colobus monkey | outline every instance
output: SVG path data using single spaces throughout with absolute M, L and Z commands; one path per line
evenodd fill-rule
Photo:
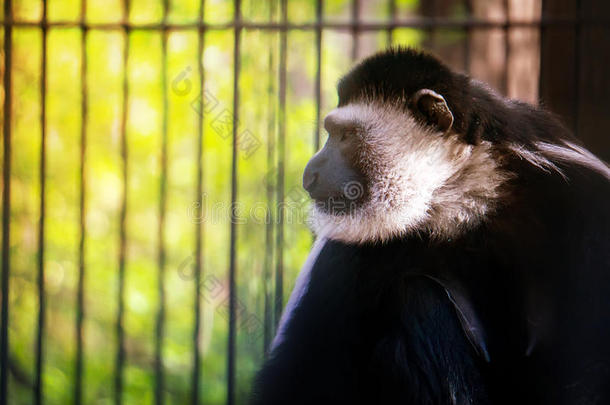
M 393 49 L 364 60 L 341 79 L 338 86 L 339 104 L 323 121 L 329 137 L 325 145 L 307 164 L 302 181 L 315 202 L 310 222 L 318 238 L 292 294 L 266 362 L 255 381 L 252 403 L 268 405 L 327 404 L 538 404 L 610 404 L 610 171 L 607 165 L 581 146 L 555 117 L 540 108 L 502 97 L 483 84 L 448 68 L 432 56 L 409 49 Z

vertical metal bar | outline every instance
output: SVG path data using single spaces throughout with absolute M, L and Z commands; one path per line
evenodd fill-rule
M 395 24 L 396 23 L 397 13 L 397 5 L 396 0 L 389 0 L 388 7 L 388 11 L 390 19 L 391 24 Z M 391 46 L 393 42 L 393 38 L 394 28 L 393 26 L 387 29 L 387 46 Z
M 547 33 L 545 25 L 540 23 L 538 24 L 540 38 L 539 41 L 540 47 L 539 51 L 540 61 L 540 72 L 538 86 L 538 104 L 540 104 L 542 99 L 543 95 L 544 86 L 543 81 L 545 58 L 546 41 L 545 41 Z M 546 0 L 541 0 L 541 9 L 540 22 L 546 18 Z
M 285 166 L 285 138 L 286 126 L 285 111 L 286 105 L 287 35 L 287 31 L 283 30 L 280 33 L 279 68 L 279 87 L 278 126 L 278 159 L 277 190 L 276 198 L 277 210 L 276 216 L 277 220 L 276 249 L 275 300 L 275 321 L 276 327 L 280 319 L 283 306 L 283 285 L 284 259 L 283 255 L 284 233 Z M 281 0 L 281 24 L 287 23 L 287 0 Z
M 161 168 L 159 210 L 158 235 L 158 305 L 156 320 L 155 357 L 154 365 L 155 373 L 155 391 L 154 400 L 156 405 L 162 405 L 164 401 L 164 376 L 163 353 L 163 344 L 165 328 L 165 270 L 166 264 L 165 231 L 167 199 L 167 160 L 168 128 L 168 112 L 169 106 L 167 90 L 167 60 L 168 30 L 166 26 L 167 18 L 169 10 L 169 0 L 163 0 L 163 11 L 162 50 L 162 70 L 161 74 L 162 78 L 163 109 L 162 124 L 160 164 Z
M 510 78 L 509 65 L 509 60 L 511 55 L 510 34 L 510 0 L 504 0 L 505 24 L 504 28 L 505 44 L 505 66 L 503 82 L 504 91 L 504 95 L 508 97 L 509 83 Z
M 80 405 L 82 402 L 83 385 L 82 381 L 83 369 L 83 326 L 85 314 L 84 303 L 85 261 L 86 217 L 86 185 L 85 164 L 87 144 L 88 93 L 87 86 L 87 43 L 88 29 L 86 25 L 86 0 L 81 0 L 81 134 L 80 157 L 80 198 L 79 202 L 80 218 L 80 236 L 78 254 L 79 265 L 77 291 L 76 337 L 76 357 L 75 374 L 74 401 L 75 405 Z
M 268 69 L 269 75 L 268 80 L 267 93 L 269 105 L 269 113 L 267 131 L 267 155 L 266 168 L 267 176 L 265 180 L 266 190 L 266 203 L 267 201 L 265 232 L 265 254 L 263 267 L 264 271 L 263 276 L 264 310 L 264 326 L 263 347 L 264 353 L 267 353 L 273 334 L 273 299 L 271 295 L 272 272 L 274 247 L 273 242 L 274 220 L 273 203 L 275 164 L 274 160 L 275 144 L 275 102 L 274 97 L 275 83 L 274 68 L 275 64 L 274 55 L 276 39 L 275 31 L 269 31 L 269 48 Z M 273 22 L 276 10 L 276 4 L 275 0 L 270 0 L 269 21 Z
M 351 18 L 350 25 L 351 23 L 352 41 L 352 45 L 351 56 L 352 62 L 356 60 L 358 56 L 359 46 L 359 28 L 360 4 L 360 0 L 352 0 L 351 7 Z
M 43 364 L 44 348 L 43 343 L 44 339 L 45 319 L 45 296 L 44 247 L 45 223 L 46 205 L 45 201 L 46 181 L 46 117 L 47 57 L 47 0 L 43 0 L 41 32 L 42 49 L 41 54 L 41 73 L 40 92 L 41 112 L 40 116 L 41 134 L 40 165 L 39 179 L 40 183 L 40 211 L 38 235 L 38 325 L 37 329 L 35 375 L 34 388 L 34 405 L 42 405 L 43 401 L 42 370 Z
M 322 54 L 322 29 L 321 27 L 323 15 L 323 4 L 322 0 L 317 0 L 316 5 L 316 20 L 317 24 L 316 31 L 316 66 L 315 89 L 316 120 L 316 125 L 314 137 L 314 151 L 317 152 L 320 146 L 320 127 L 321 91 L 321 76 Z
M 574 119 L 574 133 L 577 138 L 579 134 L 581 91 L 580 80 L 582 55 L 581 54 L 582 28 L 582 0 L 576 0 L 576 17 L 574 45 L 575 60 L 574 75 L 574 109 L 573 113 Z
M 464 71 L 469 75 L 471 71 L 471 43 L 472 31 L 471 27 L 467 26 L 464 31 L 466 36 L 464 44 Z M 466 0 L 465 2 L 467 13 L 467 18 L 470 19 L 473 17 L 473 11 L 472 0 Z
M 8 358 L 9 286 L 10 262 L 10 213 L 11 149 L 12 95 L 12 19 L 12 0 L 4 0 L 4 15 L 9 24 L 5 25 L 4 46 L 4 94 L 3 149 L 4 157 L 3 166 L 2 236 L 2 299 L 2 306 L 0 330 L 0 401 L 0 405 L 8 404 L 8 377 L 9 365 Z
M 233 106 L 232 145 L 231 186 L 231 213 L 230 236 L 229 289 L 229 333 L 228 337 L 227 404 L 231 405 L 235 404 L 235 382 L 236 344 L 236 307 L 237 297 L 236 284 L 237 226 L 238 215 L 236 207 L 238 187 L 238 142 L 239 102 L 239 82 L 241 62 L 240 56 L 241 40 L 241 0 L 235 0 L 234 5 L 234 20 L 236 24 L 234 32 L 234 47 Z
M 120 209 L 119 228 L 118 288 L 118 302 L 116 326 L 116 331 L 117 347 L 115 365 L 115 372 L 114 401 L 116 405 L 122 405 L 122 397 L 125 359 L 124 331 L 125 289 L 126 235 L 126 224 L 128 201 L 128 182 L 129 176 L 127 132 L 126 134 L 127 119 L 129 112 L 129 88 L 128 63 L 130 43 L 130 32 L 128 24 L 130 5 L 130 0 L 123 0 L 123 14 L 124 28 L 122 97 L 122 112 L 120 124 L 120 151 L 122 166 L 122 197 Z
M 199 221 L 195 220 L 195 251 L 194 288 L 194 318 L 193 341 L 193 359 L 191 404 L 195 405 L 199 405 L 200 354 L 201 330 L 201 313 L 202 309 L 201 296 L 202 258 L 203 230 L 203 224 Z M 205 39 L 205 32 L 203 27 L 205 2 L 202 0 L 200 1 L 198 18 L 200 23 L 198 33 L 197 63 L 199 78 L 199 113 L 197 123 L 197 152 L 196 157 L 197 161 L 196 176 L 197 181 L 196 190 L 196 201 L 200 204 L 199 206 L 203 211 L 203 148 L 204 134 L 203 130 L 204 118 L 204 92 L 205 88 L 203 58 Z
M 432 50 L 436 47 L 437 31 L 437 23 L 438 11 L 439 9 L 437 0 L 428 0 L 425 2 L 420 2 L 420 9 L 424 16 L 431 20 L 431 25 L 425 28 L 426 37 L 423 42 L 424 47 Z

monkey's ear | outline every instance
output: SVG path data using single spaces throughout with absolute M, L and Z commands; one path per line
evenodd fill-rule
M 421 89 L 414 94 L 409 104 L 410 108 L 430 125 L 434 125 L 441 131 L 445 133 L 451 129 L 454 118 L 445 100 L 441 95 L 430 89 Z

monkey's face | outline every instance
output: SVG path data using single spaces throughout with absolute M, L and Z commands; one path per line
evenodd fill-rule
M 475 204 L 476 193 L 469 195 L 472 190 L 487 186 L 469 169 L 472 163 L 480 165 L 483 170 L 491 170 L 488 151 L 485 145 L 475 146 L 465 143 L 451 128 L 453 118 L 443 98 L 431 90 L 421 90 L 411 98 L 408 109 L 387 103 L 361 101 L 336 108 L 327 115 L 324 124 L 329 136 L 325 145 L 308 163 L 303 176 L 303 185 L 315 201 L 310 223 L 317 235 L 350 243 L 384 241 L 414 231 L 428 230 L 449 235 L 445 230 L 470 219 L 479 213 L 481 204 Z

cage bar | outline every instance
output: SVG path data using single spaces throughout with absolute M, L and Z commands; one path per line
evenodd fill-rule
M 323 0 L 317 0 L 316 5 L 316 21 L 319 25 L 316 29 L 316 66 L 315 89 L 315 100 L 316 122 L 316 126 L 314 134 L 314 152 L 318 151 L 320 147 L 320 128 L 321 124 L 320 120 L 321 106 L 321 77 L 322 55 L 322 29 L 321 25 L 323 17 Z
M 195 257 L 194 280 L 194 307 L 193 348 L 192 358 L 193 364 L 191 386 L 192 384 L 191 403 L 194 405 L 199 405 L 200 369 L 201 315 L 202 309 L 201 296 L 202 255 L 203 233 L 203 224 L 195 219 Z M 203 151 L 204 133 L 203 129 L 204 119 L 204 93 L 205 85 L 203 59 L 203 55 L 205 43 L 205 31 L 202 25 L 198 30 L 197 57 L 197 65 L 199 77 L 199 95 L 197 127 L 196 182 L 196 192 L 195 201 L 199 204 L 199 208 L 203 211 Z M 201 0 L 198 13 L 198 21 L 202 23 L 204 20 L 204 13 L 205 1 Z
M 583 13 L 582 0 L 576 0 L 576 12 L 577 16 L 574 28 L 574 50 L 576 59 L 574 69 L 574 97 L 575 97 L 573 114 L 574 120 L 574 135 L 578 138 L 580 130 L 580 115 L 581 93 L 581 80 L 580 80 L 582 53 L 581 54 L 582 31 L 582 23 Z
M 237 294 L 236 287 L 237 265 L 236 261 L 237 249 L 237 209 L 236 205 L 237 201 L 238 183 L 238 135 L 239 109 L 239 82 L 241 63 L 241 28 L 236 28 L 234 32 L 234 52 L 233 99 L 232 144 L 231 185 L 231 213 L 230 236 L 229 279 L 229 323 L 228 346 L 227 385 L 227 405 L 235 405 L 235 374 L 236 352 L 236 312 Z M 241 0 L 235 0 L 234 5 L 234 22 L 241 21 Z
M 44 258 L 45 248 L 44 244 L 45 228 L 46 203 L 45 199 L 46 192 L 46 110 L 47 106 L 46 102 L 47 74 L 47 26 L 41 25 L 41 40 L 42 44 L 41 55 L 40 103 L 41 109 L 40 117 L 41 133 L 40 164 L 39 173 L 40 195 L 40 212 L 38 232 L 38 272 L 37 276 L 38 302 L 38 317 L 35 353 L 34 400 L 34 405 L 42 405 L 43 398 L 42 374 L 44 351 L 45 311 L 45 275 Z M 47 0 L 42 0 L 42 20 L 44 23 L 47 19 Z
M 438 4 L 437 0 L 429 0 L 421 5 L 425 7 L 424 12 L 433 14 L 425 16 L 431 19 L 431 23 L 428 27 L 423 27 L 425 31 L 426 36 L 423 42 L 427 48 L 435 49 L 435 51 L 438 29 L 440 26 L 438 19 L 434 11 L 438 9 Z
M 10 231 L 11 161 L 12 113 L 12 26 L 5 26 L 4 37 L 4 65 L 5 69 L 3 81 L 4 89 L 3 150 L 3 190 L 2 213 L 2 281 L 2 307 L 0 329 L 0 405 L 8 404 L 8 375 L 9 369 L 8 348 L 9 298 L 10 254 Z M 4 0 L 4 16 L 12 22 L 12 0 Z
M 359 0 L 352 0 L 351 7 L 351 27 L 352 41 L 351 58 L 352 62 L 356 60 L 358 56 L 359 46 L 359 32 L 360 2 Z
M 265 254 L 263 268 L 264 319 L 263 324 L 264 329 L 263 342 L 263 347 L 264 353 L 267 353 L 272 339 L 274 323 L 273 320 L 273 299 L 271 290 L 273 266 L 274 242 L 274 219 L 273 204 L 275 164 L 275 102 L 274 98 L 275 90 L 275 63 L 274 54 L 276 42 L 276 36 L 270 33 L 270 40 L 268 64 L 268 86 L 267 93 L 269 105 L 269 113 L 267 131 L 266 176 L 265 182 L 266 188 L 266 202 L 265 247 Z M 272 22 L 274 18 L 276 10 L 276 2 L 272 0 L 270 3 L 269 16 L 269 21 Z
M 504 55 L 505 59 L 504 62 L 503 91 L 504 95 L 508 95 L 509 87 L 510 74 L 508 66 L 508 63 L 511 56 L 510 29 L 510 0 L 504 0 L 503 5 L 505 17 L 505 24 L 503 28 L 504 40 Z
M 154 401 L 156 405 L 162 405 L 164 402 L 164 377 L 163 344 L 165 332 L 165 317 L 166 313 L 165 284 L 166 257 L 165 234 L 167 203 L 167 177 L 168 159 L 167 155 L 168 135 L 168 115 L 169 103 L 167 91 L 167 56 L 168 38 L 169 32 L 167 28 L 162 29 L 162 58 L 161 62 L 162 66 L 162 87 L 163 101 L 161 145 L 160 158 L 161 171 L 160 178 L 159 218 L 158 227 L 158 307 L 156 321 L 155 352 L 154 368 L 155 376 Z M 168 0 L 163 0 L 163 21 L 166 22 L 168 16 L 170 4 Z
M 442 17 L 413 17 L 415 18 L 399 19 L 392 23 L 381 21 L 377 22 L 359 21 L 355 23 L 338 21 L 324 21 L 320 23 L 265 22 L 247 21 L 215 23 L 204 22 L 174 23 L 169 22 L 153 23 L 122 23 L 111 22 L 107 23 L 67 21 L 48 21 L 45 25 L 49 28 L 77 28 L 102 31 L 111 30 L 123 30 L 127 27 L 131 30 L 154 31 L 161 31 L 166 30 L 173 31 L 196 30 L 202 27 L 207 31 L 245 29 L 254 30 L 296 31 L 300 30 L 307 31 L 315 30 L 319 25 L 324 30 L 350 31 L 355 29 L 359 32 L 370 31 L 380 31 L 399 28 L 430 29 L 462 29 L 466 28 L 487 29 L 504 29 L 507 25 L 511 28 L 563 27 L 567 28 L 574 27 L 578 22 L 576 18 L 562 17 L 547 17 L 536 20 L 514 20 L 508 23 L 501 21 L 492 21 L 484 19 L 472 18 L 459 19 Z M 610 19 L 604 16 L 581 18 L 580 22 L 589 26 L 606 26 L 610 23 Z M 5 19 L 0 22 L 0 26 L 25 27 L 39 28 L 42 23 L 31 21 L 10 21 Z
M 284 213 L 285 191 L 285 144 L 286 122 L 286 96 L 287 62 L 287 33 L 283 30 L 280 34 L 279 67 L 279 89 L 278 98 L 279 102 L 278 113 L 278 147 L 277 184 L 276 201 L 277 207 L 276 262 L 275 285 L 275 318 L 276 328 L 281 316 L 283 305 L 283 289 L 284 267 L 283 247 L 284 241 Z M 281 22 L 287 22 L 287 0 L 281 0 Z
M 542 100 L 543 91 L 543 81 L 541 80 L 543 73 L 543 68 L 542 70 L 544 56 L 543 49 L 544 44 L 546 35 L 546 26 L 540 25 L 538 26 L 539 32 L 540 56 L 540 79 L 538 83 L 538 90 L 539 100 Z M 546 13 L 544 0 L 541 0 L 541 9 L 540 18 L 541 20 L 547 18 Z
M 127 241 L 126 226 L 128 201 L 129 155 L 127 137 L 127 120 L 129 113 L 129 82 L 128 69 L 130 42 L 130 32 L 127 26 L 123 34 L 123 57 L 122 108 L 120 126 L 120 150 L 122 169 L 122 194 L 119 217 L 119 246 L 118 269 L 118 302 L 116 320 L 116 333 L 117 347 L 115 364 L 114 387 L 114 401 L 116 405 L 122 405 L 122 399 L 125 357 L 125 335 L 124 331 L 125 295 L 125 277 L 126 245 Z M 123 0 L 123 21 L 128 22 L 130 7 L 130 0 Z
M 397 5 L 396 0 L 389 0 L 388 5 L 388 12 L 390 20 L 390 24 L 386 30 L 387 34 L 387 46 L 391 46 L 393 42 L 394 27 L 397 21 Z
M 76 354 L 74 396 L 74 401 L 75 405 L 80 405 L 82 402 L 83 390 L 84 342 L 83 327 L 85 315 L 84 298 L 84 288 L 86 272 L 85 263 L 86 235 L 86 169 L 85 165 L 87 146 L 88 96 L 88 90 L 87 75 L 88 71 L 87 60 L 87 48 L 88 28 L 83 24 L 81 31 L 81 124 L 79 190 L 80 188 L 79 205 L 79 230 L 80 234 L 78 254 L 77 310 L 76 317 Z M 81 20 L 85 22 L 87 14 L 87 4 L 86 0 L 81 0 Z
M 471 70 L 471 47 L 472 27 L 465 27 L 464 30 L 465 35 L 464 48 L 464 70 L 466 74 L 470 74 Z M 465 3 L 466 11 L 468 18 L 472 18 L 473 12 L 472 0 L 466 0 Z

